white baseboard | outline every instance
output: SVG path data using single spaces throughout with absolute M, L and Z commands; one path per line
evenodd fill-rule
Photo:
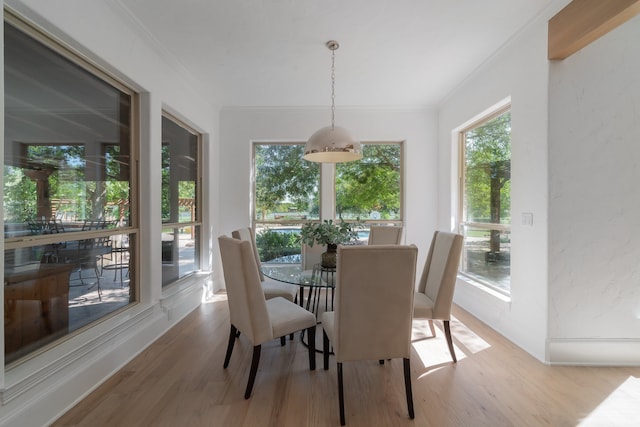
M 603 340 L 593 339 L 553 339 L 548 341 L 548 360 L 550 365 L 574 365 L 597 366 L 640 366 L 640 339 L 607 339 Z

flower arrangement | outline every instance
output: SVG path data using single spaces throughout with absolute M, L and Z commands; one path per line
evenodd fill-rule
M 311 247 L 316 243 L 327 246 L 327 251 L 322 254 L 322 267 L 336 268 L 336 255 L 337 245 L 347 243 L 358 239 L 357 230 L 359 223 L 348 223 L 342 220 L 339 223 L 332 220 L 325 220 L 320 223 L 307 223 L 301 227 L 300 242 Z

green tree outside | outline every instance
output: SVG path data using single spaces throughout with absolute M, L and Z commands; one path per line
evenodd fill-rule
M 370 218 L 371 212 L 378 212 L 381 219 L 400 219 L 401 167 L 401 144 L 363 144 L 363 158 L 358 161 L 336 164 L 336 213 L 339 218 L 349 219 L 357 217 Z
M 510 163 L 511 153 L 511 113 L 508 111 L 465 133 L 465 179 L 464 204 L 465 222 L 483 222 L 495 224 L 510 224 L 510 189 L 511 167 Z M 492 229 L 490 240 L 490 252 L 500 252 L 500 231 Z
M 297 212 L 306 212 L 308 219 L 319 219 L 319 191 L 320 167 L 318 163 L 309 162 L 302 159 L 304 149 L 304 145 L 291 145 L 265 144 L 255 146 L 255 165 L 256 175 L 255 179 L 256 211 L 256 219 L 262 221 L 267 220 L 268 216 L 284 206 L 288 206 Z

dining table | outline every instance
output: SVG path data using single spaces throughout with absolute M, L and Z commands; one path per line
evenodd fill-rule
M 322 298 L 324 295 L 324 310 L 329 311 L 333 310 L 335 287 L 335 276 L 336 268 L 323 266 L 321 263 L 314 264 L 311 269 L 304 269 L 301 263 L 283 262 L 277 259 L 272 262 L 262 264 L 262 272 L 265 276 L 274 280 L 299 286 L 300 287 L 298 301 L 300 305 L 313 313 L 317 316 L 320 314 Z M 307 296 L 305 300 L 305 290 L 307 290 Z

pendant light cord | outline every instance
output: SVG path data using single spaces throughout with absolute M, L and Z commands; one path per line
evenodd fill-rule
M 331 73 L 331 100 L 332 104 L 331 111 L 331 123 L 332 131 L 335 127 L 335 49 L 332 49 Z

